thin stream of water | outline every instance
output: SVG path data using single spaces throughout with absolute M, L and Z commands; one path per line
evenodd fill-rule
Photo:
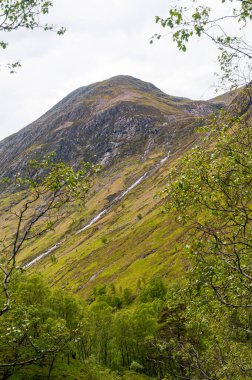
M 75 233 L 75 235 L 79 234 L 87 229 L 99 220 L 106 214 L 109 212 L 113 204 L 119 201 L 125 197 L 128 193 L 138 185 L 147 177 L 153 172 L 153 169 L 151 169 L 147 171 L 130 186 L 121 194 L 117 197 L 115 199 L 110 206 L 111 207 L 108 207 L 103 210 L 98 214 L 89 222 L 83 227 Z M 63 241 L 58 242 L 53 246 L 51 247 L 46 251 L 39 255 L 35 258 L 23 266 L 24 269 L 26 269 L 33 265 L 44 257 L 58 248 L 65 240 L 61 240 Z M 168 155 L 162 159 L 161 160 L 156 166 L 154 169 L 158 169 L 161 166 L 169 159 L 170 153 L 169 151 Z

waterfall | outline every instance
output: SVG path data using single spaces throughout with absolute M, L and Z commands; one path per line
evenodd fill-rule
M 25 265 L 22 267 L 25 269 L 27 269 L 41 259 L 45 256 L 52 252 L 53 251 L 60 245 L 64 242 L 62 241 L 55 244 L 55 245 L 51 247 L 46 251 L 38 256 L 34 259 L 29 262 Z
M 161 161 L 153 168 L 147 171 L 130 186 L 121 194 L 117 197 L 114 200 L 110 206 L 104 209 L 98 214 L 79 230 L 75 233 L 75 235 L 79 234 L 87 229 L 109 212 L 113 204 L 121 200 L 133 189 L 138 185 L 146 178 L 150 175 L 157 169 L 158 169 L 169 159 L 170 153 L 168 151 L 168 155 L 161 159 Z M 53 251 L 59 247 L 65 240 L 62 240 L 53 246 L 43 253 L 39 255 L 34 259 L 29 262 L 23 266 L 24 270 L 28 268 Z
M 76 235 L 82 232 L 88 228 L 101 218 L 102 216 L 106 214 L 109 210 L 108 208 L 107 208 L 103 210 L 97 215 L 87 224 L 82 228 L 76 232 Z

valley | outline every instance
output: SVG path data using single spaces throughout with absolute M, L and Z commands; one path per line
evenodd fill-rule
M 95 285 L 114 282 L 122 287 L 129 282 L 134 289 L 139 278 L 143 278 L 147 281 L 154 276 L 162 276 L 169 282 L 184 271 L 183 259 L 174 247 L 181 234 L 181 229 L 163 215 L 162 192 L 166 184 L 166 176 L 170 168 L 199 138 L 196 129 L 208 113 L 218 110 L 225 103 L 195 101 L 166 95 L 154 86 L 131 77 L 119 76 L 112 79 L 76 90 L 34 123 L 0 143 L 0 157 L 3 162 L 0 176 L 13 176 L 16 170 L 25 171 L 25 162 L 34 158 L 38 159 L 51 152 L 55 151 L 57 160 L 64 160 L 71 164 L 88 160 L 102 165 L 102 171 L 95 179 L 84 210 L 77 205 L 59 222 L 54 230 L 24 247 L 18 258 L 19 265 L 32 271 L 42 272 L 51 284 L 74 293 L 89 295 Z M 8 168 L 3 158 L 8 158 Z

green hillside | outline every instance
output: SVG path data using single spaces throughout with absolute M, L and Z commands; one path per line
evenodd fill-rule
M 130 153 L 125 140 L 91 164 L 104 163 L 98 173 L 95 165 L 80 171 L 81 155 L 73 167 L 60 163 L 58 154 L 39 163 L 21 167 L 20 175 L 28 175 L 28 179 L 22 182 L 16 174 L 17 191 L 12 184 L 16 161 L 9 173 L 9 181 L 2 181 L 3 189 L 0 208 L 2 252 L 2 274 L 3 291 L 1 295 L 3 323 L 0 327 L 0 334 L 3 343 L 0 347 L 0 373 L 3 379 L 28 379 L 59 378 L 92 380 L 196 379 L 237 380 L 251 378 L 251 206 L 251 97 L 249 88 L 244 92 L 238 91 L 235 100 L 227 107 L 206 117 L 198 114 L 190 118 L 185 110 L 169 124 L 168 142 L 162 143 L 163 132 L 154 140 L 152 126 L 146 127 L 146 114 L 140 117 L 144 133 L 139 135 L 134 121 L 129 114 L 123 122 L 133 128 L 129 134 L 136 147 Z M 142 92 L 138 104 L 143 101 L 143 93 L 150 90 L 157 96 L 195 110 L 195 102 L 164 96 L 151 85 L 137 82 Z M 100 124 L 94 119 L 91 126 L 107 130 L 106 122 Z M 116 109 L 114 117 L 121 122 L 121 110 Z M 46 204 L 54 205 L 46 218 Z M 96 97 L 103 90 L 98 83 Z M 98 146 L 104 142 L 100 135 Z M 126 109 L 132 113 L 131 104 Z M 49 116 L 56 112 L 53 107 Z M 42 215 L 37 224 L 37 215 Z
M 139 278 L 148 281 L 151 277 L 162 276 L 169 283 L 184 271 L 184 260 L 174 246 L 183 232 L 172 218 L 168 218 L 165 214 L 162 200 L 164 196 L 162 192 L 166 184 L 166 176 L 175 159 L 175 154 L 159 166 L 160 160 L 166 156 L 156 156 L 141 164 L 135 164 L 130 160 L 122 167 L 99 173 L 85 208 L 80 210 L 76 205 L 76 210 L 59 222 L 55 230 L 25 247 L 18 257 L 20 265 L 29 262 L 41 253 L 45 252 L 57 242 L 67 239 L 56 249 L 28 268 L 29 273 L 38 271 L 44 274 L 51 284 L 82 296 L 89 296 L 96 284 L 113 283 L 124 287 L 129 284 L 135 289 Z M 150 170 L 148 176 L 119 201 L 112 201 L 146 172 Z M 86 230 L 76 235 L 77 231 L 87 224 L 95 216 L 106 207 L 111 207 L 108 212 Z

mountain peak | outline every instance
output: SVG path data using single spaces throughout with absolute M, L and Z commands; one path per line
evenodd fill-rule
M 129 75 L 118 75 L 110 78 L 99 83 L 107 84 L 112 86 L 116 86 L 127 85 L 133 86 L 145 89 L 158 89 L 152 83 L 146 82 L 142 80 Z
M 147 92 L 145 91 L 154 91 L 166 96 L 168 96 L 160 90 L 155 86 L 153 84 L 128 75 L 117 75 L 102 81 L 96 82 L 89 85 L 80 87 L 72 92 L 65 98 L 63 100 L 68 98 L 70 96 L 101 94 L 104 95 L 106 94 L 106 90 L 116 89 L 121 90 L 126 87 L 129 88 L 133 88 L 136 90 Z
M 39 159 L 48 153 L 54 151 L 58 160 L 63 160 L 72 165 L 81 161 L 99 162 L 105 164 L 111 164 L 116 160 L 123 160 L 128 156 L 136 155 L 146 157 L 157 148 L 165 151 L 169 148 L 176 145 L 176 141 L 191 133 L 198 117 L 208 114 L 216 109 L 215 104 L 206 102 L 194 102 L 189 99 L 167 95 L 152 84 L 127 75 L 119 75 L 102 81 L 79 88 L 69 94 L 36 121 L 12 136 L 0 142 L 0 152 L 1 168 L 0 177 L 4 175 L 11 175 L 25 167 L 27 161 L 35 157 Z

